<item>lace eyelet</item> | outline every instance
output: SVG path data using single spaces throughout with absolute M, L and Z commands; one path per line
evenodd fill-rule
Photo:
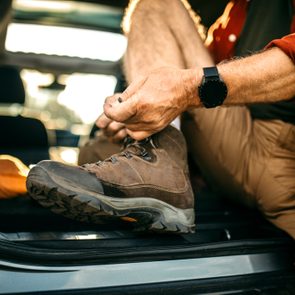
M 151 161 L 152 159 L 152 157 L 148 154 L 144 156 L 143 155 L 143 159 L 147 161 Z
M 111 156 L 110 159 L 112 164 L 116 164 L 114 163 L 118 162 L 117 158 L 113 156 Z

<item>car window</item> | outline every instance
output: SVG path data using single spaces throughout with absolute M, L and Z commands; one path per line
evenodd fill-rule
M 39 117 L 49 129 L 66 129 L 81 135 L 88 133 L 98 115 L 102 112 L 102 108 L 105 97 L 113 93 L 116 83 L 116 73 L 105 73 L 100 69 L 99 65 L 90 72 L 85 71 L 84 63 L 92 63 L 104 61 L 116 64 L 121 59 L 126 47 L 126 39 L 120 32 L 120 24 L 123 10 L 116 8 L 90 3 L 77 3 L 73 1 L 41 1 L 37 0 L 31 1 L 22 0 L 13 2 L 13 18 L 11 23 L 8 27 L 5 46 L 6 52 L 23 57 L 29 56 L 38 57 L 38 64 L 28 68 L 22 67 L 21 75 L 25 84 L 26 92 L 26 112 Z M 50 57 L 58 58 L 57 62 L 58 70 L 47 71 L 37 66 Z M 68 73 L 67 64 L 70 58 L 74 58 L 72 63 L 78 64 L 74 72 Z

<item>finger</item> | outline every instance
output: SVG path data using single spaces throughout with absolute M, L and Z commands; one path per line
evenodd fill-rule
M 113 106 L 121 103 L 122 101 L 121 97 L 122 93 L 115 93 L 114 95 L 106 97 L 104 102 L 104 106 L 107 105 Z
M 145 83 L 146 79 L 146 77 L 142 76 L 138 76 L 137 78 L 133 80 L 131 84 L 119 95 L 120 97 L 121 102 L 123 102 L 127 100 L 136 93 L 141 86 Z
M 127 135 L 127 131 L 126 128 L 124 128 L 122 129 L 113 136 L 112 135 L 111 141 L 114 143 L 118 143 L 122 141 Z
M 103 130 L 105 135 L 110 137 L 113 136 L 122 129 L 125 128 L 125 125 L 121 123 L 113 121 Z
M 142 86 L 145 81 L 145 79 L 141 77 L 139 77 L 133 81 L 122 93 L 115 93 L 114 95 L 106 97 L 104 104 L 110 104 L 114 105 L 127 101 L 131 96 L 135 94 L 138 89 Z
M 164 122 L 160 121 L 157 122 L 153 121 L 141 122 L 143 121 L 135 122 L 136 123 L 132 122 L 134 121 L 128 120 L 128 123 L 125 124 L 125 127 L 130 130 L 133 131 L 149 131 L 154 133 L 159 131 L 168 125 L 168 122 L 166 125 Z M 129 123 L 130 122 L 132 123 Z
M 121 93 L 116 93 L 112 95 L 107 97 L 106 98 L 104 103 L 108 102 L 108 101 L 112 102 L 110 101 L 118 101 L 118 98 L 123 94 Z
M 116 95 L 109 97 L 105 100 L 104 108 L 104 112 L 108 118 L 118 122 L 123 122 L 133 117 L 136 113 L 136 107 L 138 99 L 137 94 L 138 91 L 146 81 L 145 77 L 139 77 L 133 81 L 121 95 Z
M 152 135 L 154 133 L 147 131 L 134 131 L 127 129 L 125 130 L 127 130 L 127 134 L 134 139 L 139 141 L 144 139 Z
M 96 124 L 98 128 L 103 129 L 107 127 L 112 121 L 112 120 L 107 117 L 103 112 L 98 118 L 96 121 Z
M 120 103 L 116 98 L 112 97 L 107 99 L 104 105 L 104 112 L 106 116 L 110 119 L 118 122 L 122 122 L 122 123 L 131 118 L 136 114 L 137 98 L 136 94 L 135 94 L 127 100 Z
M 128 124 L 130 123 L 126 124 L 125 123 L 126 128 L 130 130 L 131 131 L 151 131 L 149 130 L 154 129 L 152 125 L 151 124 L 141 123 L 134 123 Z

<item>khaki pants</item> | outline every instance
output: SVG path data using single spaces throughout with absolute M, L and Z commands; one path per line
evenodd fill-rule
M 182 128 L 187 140 L 189 150 L 209 183 L 214 189 L 231 198 L 252 207 L 258 207 L 268 220 L 291 235 L 295 240 L 295 126 L 278 120 L 266 121 L 252 119 L 247 108 L 239 106 L 235 107 L 220 107 L 213 109 L 195 109 L 186 114 L 183 119 Z

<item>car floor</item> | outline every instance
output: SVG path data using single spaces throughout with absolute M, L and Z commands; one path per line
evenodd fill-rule
M 182 239 L 196 243 L 209 243 L 248 239 L 281 238 L 288 238 L 285 234 L 268 223 L 257 211 L 248 209 L 232 203 L 225 199 L 219 197 L 205 188 L 196 194 L 196 233 L 183 235 L 166 235 L 137 233 L 132 231 L 133 228 L 132 224 L 124 221 L 119 221 L 95 225 L 77 222 L 55 214 L 38 204 L 27 195 L 0 201 L 0 232 L 5 233 L 9 239 L 21 241 L 30 240 L 47 240 L 92 239 L 96 240 L 107 239 L 114 239 L 122 236 L 134 239 L 144 237 L 150 239 L 154 236 L 158 244 L 169 240 Z

